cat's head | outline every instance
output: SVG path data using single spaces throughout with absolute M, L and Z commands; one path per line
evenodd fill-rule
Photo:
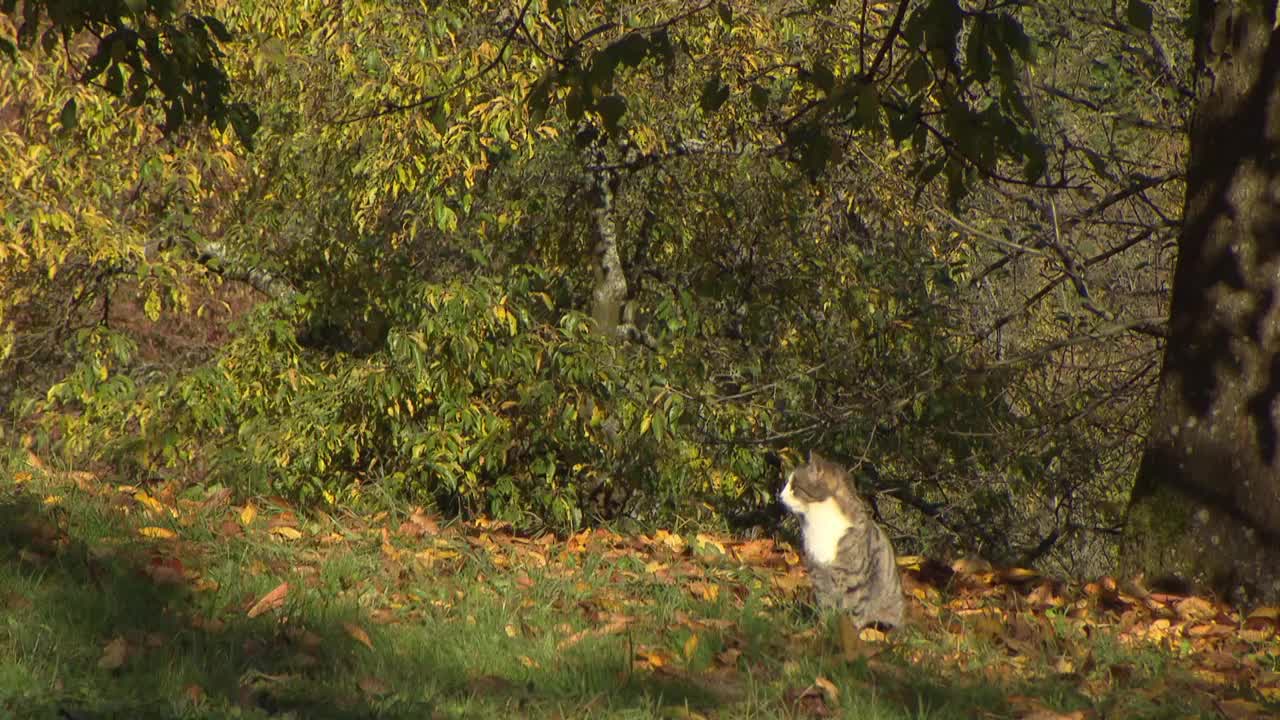
M 810 451 L 808 464 L 796 468 L 788 474 L 786 483 L 779 495 L 780 501 L 793 513 L 804 514 L 808 508 L 827 501 L 834 497 L 847 482 L 845 471 L 838 465 L 827 460 L 815 452 Z

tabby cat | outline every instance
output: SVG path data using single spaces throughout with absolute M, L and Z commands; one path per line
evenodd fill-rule
M 873 623 L 896 626 L 902 624 L 905 604 L 892 546 L 885 532 L 874 522 L 867 505 L 856 493 L 851 478 L 845 469 L 811 451 L 808 464 L 791 471 L 780 495 L 781 502 L 792 512 L 802 516 L 804 550 L 819 606 L 847 611 L 857 628 Z

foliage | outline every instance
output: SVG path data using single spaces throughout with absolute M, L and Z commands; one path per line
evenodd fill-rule
M 361 357 L 310 352 L 296 344 L 294 323 L 309 312 L 310 300 L 302 295 L 286 306 L 263 308 L 213 362 L 172 381 L 139 390 L 119 376 L 111 384 L 101 363 L 86 363 L 50 390 L 49 399 L 81 408 L 63 431 L 70 453 L 95 448 L 120 462 L 132 459 L 148 470 L 199 463 L 202 455 L 214 458 L 217 476 L 259 479 L 265 489 L 303 500 L 342 504 L 375 483 L 379 490 L 473 512 L 481 511 L 528 525 L 577 526 L 586 513 L 653 512 L 710 486 L 692 480 L 670 431 L 683 412 L 683 401 L 620 363 L 616 348 L 591 332 L 583 316 L 556 312 L 554 284 L 538 272 L 521 270 L 505 287 L 482 278 L 444 285 L 420 284 L 406 290 L 396 317 L 417 319 L 413 324 L 390 328 L 385 348 Z
M 5 282 L 21 290 L 0 307 L 13 349 L 5 368 L 27 413 L 17 422 L 79 464 L 108 460 L 135 479 L 174 472 L 341 506 L 382 491 L 435 500 L 447 508 L 560 526 L 631 513 L 767 524 L 782 464 L 817 446 L 849 463 L 903 548 L 1035 559 L 1072 542 L 1056 559 L 1071 569 L 1098 568 L 1128 485 L 1151 339 L 1120 331 L 1158 302 L 1168 260 L 1126 257 L 1124 247 L 1158 247 L 1177 185 L 1140 185 L 1178 165 L 1178 153 L 1146 127 L 1097 113 L 1093 98 L 1165 120 L 1180 112 L 1167 96 L 1147 107 L 1136 84 L 1166 79 L 1145 55 L 1177 19 L 1159 7 L 1150 26 L 1126 28 L 1102 3 L 1064 9 L 933 0 L 892 4 L 654 3 L 623 10 L 596 3 L 439 3 L 430 8 L 370 1 L 268 4 L 221 0 L 192 5 L 243 40 L 222 61 L 227 75 L 263 118 L 252 154 L 237 154 L 228 132 L 191 125 L 163 140 L 131 111 L 68 81 L 59 56 L 18 53 L 3 91 L 38 112 L 7 119 L 9 160 L 23 183 L 7 193 Z M 616 230 L 628 292 L 625 315 L 641 343 L 605 343 L 580 325 L 592 304 L 604 225 Z M 149 340 L 197 313 L 242 314 L 230 284 L 244 280 L 259 292 L 261 307 L 236 329 L 174 357 L 156 353 Z M 53 116 L 69 96 L 77 97 L 81 122 L 69 132 Z M 57 240 L 27 245 L 23 237 L 53 229 Z M 61 186 L 63 202 L 28 189 Z M 1149 241 L 1125 246 L 1137 224 Z M 1052 72 L 1026 65 L 1049 56 Z
M 160 128 L 167 134 L 175 132 L 188 123 L 209 123 L 221 130 L 231 125 L 241 142 L 249 146 L 258 123 L 257 114 L 244 102 L 230 102 L 231 85 L 221 63 L 224 55 L 220 44 L 231 42 L 231 35 L 217 16 L 180 11 L 180 4 L 171 0 L 119 0 L 84 2 L 77 0 L 27 0 L 19 7 L 17 0 L 3 0 L 0 10 L 16 21 L 20 12 L 15 41 L 0 36 L 0 53 L 16 61 L 18 49 L 28 50 L 38 44 L 45 53 L 66 52 L 67 69 L 76 73 L 80 82 L 95 85 L 135 108 L 151 101 L 163 107 L 164 121 Z M 64 130 L 73 130 L 79 122 L 77 102 L 73 97 L 62 105 L 58 118 Z M 95 48 L 89 37 L 98 39 Z

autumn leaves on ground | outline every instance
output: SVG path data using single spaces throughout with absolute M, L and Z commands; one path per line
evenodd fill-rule
M 1253 608 L 1248 614 L 1196 597 L 1156 594 L 1108 578 L 1077 588 L 1022 570 L 901 557 L 905 588 L 912 597 L 909 627 L 888 633 L 861 632 L 814 612 L 801 558 L 785 541 L 738 539 L 678 528 L 623 535 L 596 529 L 565 537 L 520 537 L 499 523 L 450 524 L 421 510 L 389 509 L 359 515 L 305 515 L 272 498 L 239 499 L 218 488 L 178 493 L 168 485 L 115 486 L 91 474 L 51 470 L 33 456 L 0 484 L 0 717 L 266 717 L 969 718 L 1264 718 L 1280 714 L 1280 608 Z

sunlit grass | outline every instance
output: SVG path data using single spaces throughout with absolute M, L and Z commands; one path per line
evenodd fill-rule
M 1009 625 L 947 610 L 945 592 L 888 641 L 849 646 L 838 639 L 838 622 L 813 612 L 803 588 L 794 592 L 774 582 L 785 556 L 772 550 L 771 565 L 745 562 L 690 537 L 602 534 L 595 539 L 517 539 L 500 528 L 458 525 L 426 531 L 400 528 L 411 517 L 405 509 L 365 515 L 306 517 L 263 498 L 233 501 L 224 494 L 192 493 L 186 502 L 155 502 L 106 486 L 84 488 L 56 475 L 30 473 L 0 488 L 0 717 L 32 717 L 313 717 L 464 718 L 478 717 L 729 718 L 854 717 L 875 720 L 1025 716 L 1034 710 L 1069 717 L 1212 717 L 1212 695 L 1197 686 L 1177 654 L 1118 642 L 1107 632 L 1086 634 L 1059 612 L 1022 639 Z M 282 582 L 289 586 L 278 601 L 249 616 Z M 143 537 L 141 527 L 171 528 L 173 538 Z

